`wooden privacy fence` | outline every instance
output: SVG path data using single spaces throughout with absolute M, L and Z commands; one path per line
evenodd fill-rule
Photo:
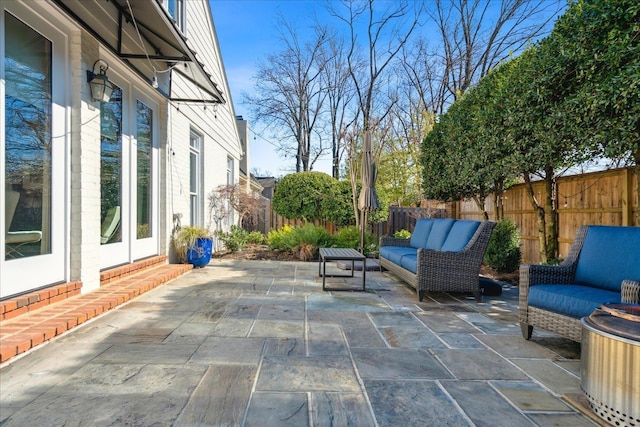
M 398 207 L 392 206 L 388 208 L 389 213 L 388 220 L 386 221 L 368 225 L 368 231 L 376 236 L 377 239 L 383 236 L 391 236 L 395 232 L 404 229 L 404 230 L 413 231 L 417 219 L 422 218 L 440 218 L 453 217 L 455 210 L 455 203 L 445 203 L 434 201 L 424 201 L 422 207 Z M 285 218 L 271 211 L 270 229 L 279 229 L 286 225 L 297 227 L 303 226 L 308 223 L 301 219 L 291 219 Z M 324 227 L 331 235 L 338 231 L 339 227 L 328 221 L 315 220 L 307 222 L 318 226 Z
M 583 225 L 611 225 L 638 226 L 635 219 L 638 208 L 637 179 L 634 169 L 630 167 L 563 177 L 557 179 L 555 194 L 558 216 L 557 220 L 560 256 L 566 257 L 579 227 Z M 504 203 L 504 216 L 516 224 L 520 232 L 523 263 L 540 263 L 537 216 L 528 196 L 525 184 L 518 184 L 511 187 L 505 192 Z M 482 213 L 472 199 L 458 202 L 458 219 L 482 219 Z M 534 183 L 535 198 L 541 203 L 547 195 L 542 182 Z M 491 219 L 495 220 L 495 209 L 493 195 L 486 199 L 485 208 Z
M 559 245 L 560 255 L 565 258 L 580 225 L 613 225 L 638 226 L 635 219 L 638 211 L 637 178 L 633 167 L 610 170 L 563 177 L 559 178 L 556 183 L 555 198 L 557 204 Z M 413 231 L 416 220 L 425 217 L 482 220 L 482 213 L 471 198 L 457 202 L 445 203 L 434 201 L 424 201 L 420 208 L 389 207 L 389 216 L 387 221 L 369 225 L 368 230 L 378 238 L 382 236 L 391 236 L 395 232 L 402 229 Z M 536 213 L 528 197 L 525 184 L 518 184 L 509 188 L 504 194 L 504 216 L 514 222 L 520 231 L 522 260 L 527 263 L 540 263 L 538 229 Z M 283 218 L 270 210 L 268 223 L 271 229 L 279 229 L 284 225 L 301 226 L 306 223 L 301 219 L 294 220 Z M 491 220 L 495 220 L 495 209 L 493 196 L 489 195 L 484 206 Z M 545 190 L 543 182 L 534 183 L 534 191 L 536 199 L 542 202 L 545 196 Z M 330 234 L 337 232 L 338 227 L 327 221 L 313 221 L 313 225 L 325 227 Z

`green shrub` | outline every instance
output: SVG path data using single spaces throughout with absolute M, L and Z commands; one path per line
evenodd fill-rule
M 315 248 L 332 246 L 332 238 L 328 232 L 324 227 L 316 226 L 312 224 L 307 224 L 305 226 L 293 229 L 292 236 L 292 240 L 295 242 L 294 247 L 300 244 L 306 244 L 314 246 Z
M 394 238 L 403 239 L 407 239 L 411 238 L 411 232 L 407 231 L 409 230 L 402 229 L 395 232 L 394 232 L 393 236 Z
M 250 239 L 250 233 L 238 226 L 233 225 L 228 232 L 219 232 L 218 235 L 219 238 L 223 243 L 226 249 L 232 252 L 238 251 L 242 249 L 249 243 Z
M 334 236 L 334 245 L 337 247 L 346 248 L 359 249 L 360 241 L 360 237 L 361 233 L 359 228 L 355 226 L 348 226 L 340 229 Z
M 276 186 L 272 202 L 273 210 L 278 214 L 288 218 L 301 218 L 307 220 L 323 219 L 322 201 L 327 195 L 331 196 L 334 192 L 333 187 L 335 180 L 324 172 L 308 171 L 285 175 Z
M 333 237 L 333 246 L 343 248 L 350 248 L 358 250 L 360 249 L 361 230 L 355 226 L 341 228 Z M 378 245 L 375 235 L 367 232 L 365 235 L 365 255 L 370 256 L 376 256 L 378 251 Z
M 333 240 L 332 238 L 324 227 L 315 226 L 311 224 L 304 225 L 306 226 L 293 228 L 287 225 L 279 230 L 272 230 L 267 237 L 267 242 L 270 248 L 276 250 L 282 250 L 297 254 L 303 260 L 309 260 L 317 257 L 318 248 L 332 246 Z
M 268 233 L 267 238 L 267 243 L 270 248 L 274 250 L 282 250 L 291 251 L 295 245 L 292 238 L 293 232 L 293 228 L 285 224 L 281 229 L 277 230 L 272 230 Z
M 322 218 L 331 222 L 340 227 L 351 225 L 355 223 L 354 211 L 353 207 L 351 182 L 348 180 L 342 180 L 340 181 L 334 181 L 330 193 L 325 194 L 322 199 L 321 204 Z M 359 184 L 357 192 L 359 193 Z
M 252 244 L 256 244 L 259 245 L 265 244 L 266 240 L 266 238 L 264 234 L 258 231 L 254 231 L 249 233 L 248 238 L 248 242 Z
M 560 256 L 556 258 L 550 258 L 545 262 L 541 263 L 541 265 L 545 265 L 556 266 L 561 264 L 564 260 L 565 259 Z
M 484 258 L 485 263 L 499 272 L 512 272 L 517 270 L 521 260 L 520 239 L 519 232 L 516 226 L 512 221 L 506 219 L 496 224 L 492 234 Z
M 373 235 L 367 235 L 369 234 L 365 235 L 365 242 L 364 255 L 371 258 L 378 258 L 379 254 L 379 243 L 375 240 L 375 236 Z M 371 241 L 368 240 L 369 237 L 371 237 Z

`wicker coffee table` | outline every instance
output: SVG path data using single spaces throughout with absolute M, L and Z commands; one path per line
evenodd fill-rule
M 319 253 L 320 257 L 319 262 L 319 276 L 323 278 L 323 291 L 329 290 L 332 291 L 353 291 L 353 288 L 334 288 L 326 289 L 326 277 L 354 277 L 355 261 L 363 261 L 362 276 L 362 291 L 365 291 L 366 263 L 366 257 L 356 250 L 348 248 L 320 248 Z M 351 275 L 326 275 L 326 261 L 351 261 Z

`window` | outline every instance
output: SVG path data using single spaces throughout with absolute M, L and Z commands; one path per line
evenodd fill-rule
M 186 0 L 164 0 L 164 5 L 167 10 L 176 23 L 177 27 L 186 35 Z
M 227 159 L 227 185 L 233 185 L 234 183 L 234 163 L 233 158 L 229 157 Z
M 137 238 L 140 239 L 152 237 L 152 226 L 151 222 L 152 214 L 152 159 L 153 137 L 153 110 L 141 102 L 137 100 L 137 112 L 136 116 L 137 124 L 136 138 L 137 144 L 136 156 L 137 162 L 137 224 Z
M 192 130 L 190 134 L 190 225 L 202 225 L 201 220 L 200 208 L 201 202 L 200 184 L 201 168 L 201 155 L 200 151 L 202 136 Z
M 227 185 L 229 186 L 234 185 L 234 161 L 232 157 L 227 157 Z M 229 213 L 227 217 L 227 227 L 230 227 L 234 222 L 234 213 L 233 209 L 231 205 L 231 201 L 230 198 L 227 202 L 227 210 Z
M 5 137 L 5 182 L 7 197 L 5 213 L 6 232 L 6 258 L 10 259 L 51 253 L 52 155 L 52 42 L 9 13 L 5 13 L 5 41 L 4 74 L 5 96 L 4 103 Z
M 122 124 L 123 112 L 122 89 L 116 87 L 108 103 L 101 103 L 100 109 L 101 121 L 101 213 L 101 244 L 113 243 L 122 241 L 122 236 L 120 225 L 122 210 L 122 179 L 123 175 L 122 152 Z

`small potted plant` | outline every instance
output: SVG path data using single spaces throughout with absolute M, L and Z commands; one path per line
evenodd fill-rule
M 184 263 L 190 263 L 196 268 L 203 267 L 209 263 L 212 253 L 213 240 L 211 232 L 208 228 L 193 226 L 183 226 L 174 234 L 173 239 L 174 247 L 179 260 Z

